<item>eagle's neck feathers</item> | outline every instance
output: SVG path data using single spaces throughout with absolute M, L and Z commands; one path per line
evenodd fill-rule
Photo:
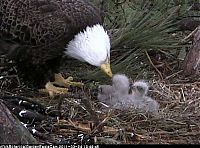
M 97 24 L 91 27 L 88 26 L 83 32 L 80 32 L 76 35 L 75 35 L 74 39 L 70 41 L 65 49 L 65 54 L 66 54 L 72 57 L 81 61 L 87 62 L 92 65 L 99 67 L 101 64 L 107 62 L 104 60 L 108 60 L 110 57 L 110 41 L 109 37 L 107 33 L 104 29 L 102 25 Z

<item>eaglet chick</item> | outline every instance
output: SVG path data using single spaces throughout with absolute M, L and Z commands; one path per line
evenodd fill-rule
M 150 97 L 147 96 L 147 95 L 149 88 L 148 84 L 145 81 L 141 80 L 134 82 L 135 83 L 130 82 L 129 78 L 126 75 L 122 74 L 115 74 L 112 79 L 112 85 L 100 85 L 99 88 L 98 97 L 97 95 L 98 100 L 108 105 L 113 108 L 124 110 L 128 110 L 132 108 L 139 109 L 140 109 L 147 112 L 151 112 L 158 111 L 159 107 L 159 104 L 155 100 Z

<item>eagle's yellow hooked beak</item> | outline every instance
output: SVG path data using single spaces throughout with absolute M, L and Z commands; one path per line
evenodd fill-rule
M 112 77 L 112 75 L 113 75 L 111 70 L 110 63 L 105 63 L 100 66 L 100 67 L 102 71 L 110 77 Z

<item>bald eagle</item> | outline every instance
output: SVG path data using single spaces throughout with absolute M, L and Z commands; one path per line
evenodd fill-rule
M 102 19 L 100 10 L 98 9 L 87 0 L 0 0 L 0 53 L 5 55 L 11 60 L 15 61 L 18 71 L 23 79 L 28 81 L 38 87 L 42 87 L 45 86 L 47 90 L 52 86 L 50 81 L 54 80 L 61 84 L 59 86 L 64 86 L 68 81 L 58 74 L 61 58 L 65 55 L 101 68 L 108 76 L 112 77 L 112 74 L 110 66 L 110 39 L 102 24 Z

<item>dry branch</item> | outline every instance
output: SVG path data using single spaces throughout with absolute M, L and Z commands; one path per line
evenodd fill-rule
M 0 101 L 0 136 L 0 144 L 36 144 L 38 143 L 36 140 L 31 134 L 20 122 L 17 118 L 12 115 L 12 114 L 2 102 Z
M 193 35 L 194 35 L 193 45 L 191 47 L 187 55 L 186 56 L 182 65 L 183 73 L 186 76 L 190 76 L 188 75 L 194 76 L 194 75 L 198 76 L 200 73 L 200 26 L 196 28 Z

